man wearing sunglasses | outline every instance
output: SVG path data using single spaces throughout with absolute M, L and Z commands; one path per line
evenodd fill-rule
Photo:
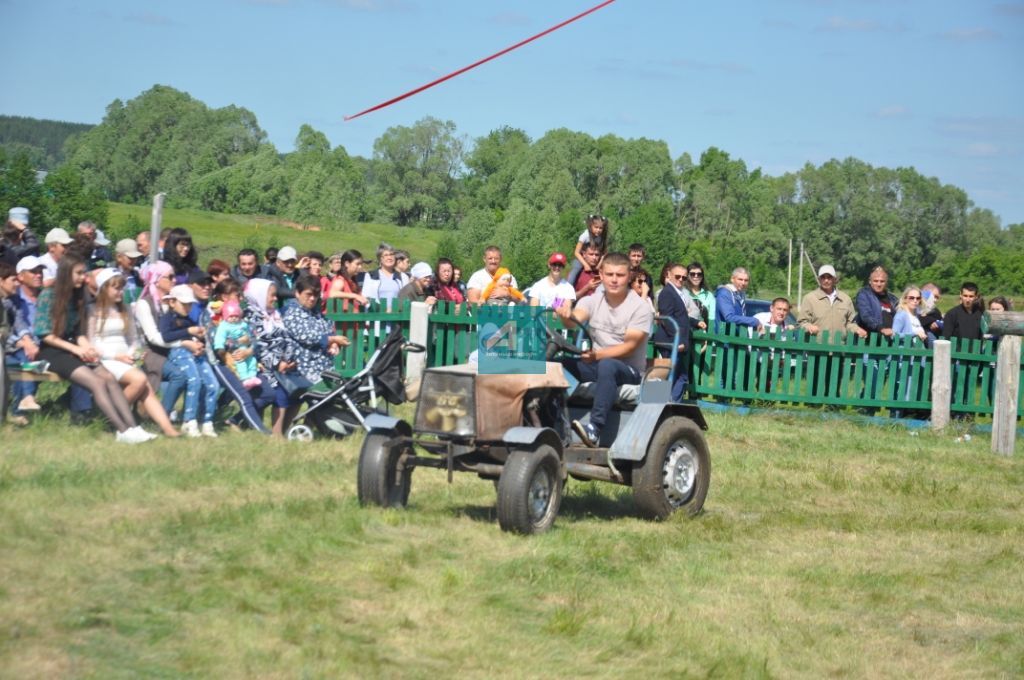
M 677 366 L 676 379 L 672 387 L 672 400 L 680 401 L 688 383 L 687 360 L 686 356 L 691 344 L 690 338 L 691 328 L 702 321 L 694 318 L 690 308 L 696 311 L 696 305 L 683 288 L 687 269 L 680 264 L 670 263 L 665 267 L 663 279 L 664 286 L 657 297 L 657 311 L 660 316 L 673 318 L 678 326 L 679 342 L 677 349 Z M 676 326 L 666 322 L 658 323 L 653 339 L 658 352 L 664 358 L 671 357 L 673 344 L 676 337 Z

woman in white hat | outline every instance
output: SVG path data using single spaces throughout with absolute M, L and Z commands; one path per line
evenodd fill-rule
M 175 430 L 157 396 L 150 386 L 143 371 L 136 367 L 137 360 L 141 359 L 142 351 L 132 316 L 123 299 L 125 279 L 118 270 L 111 268 L 100 269 L 96 276 L 97 293 L 95 301 L 88 308 L 87 337 L 99 353 L 101 365 L 115 377 L 123 388 L 125 397 L 131 405 L 140 400 L 144 410 L 166 436 L 176 437 L 180 434 Z

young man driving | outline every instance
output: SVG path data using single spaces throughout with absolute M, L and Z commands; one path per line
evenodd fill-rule
M 609 253 L 600 266 L 602 288 L 581 300 L 573 311 L 565 307 L 555 310 L 568 328 L 586 325 L 593 345 L 578 358 L 567 358 L 562 361 L 564 368 L 582 382 L 596 382 L 594 402 L 588 422 L 574 421 L 572 426 L 586 446 L 595 447 L 599 445 L 601 432 L 618 394 L 619 386 L 627 384 L 639 384 L 646 366 L 646 345 L 653 321 L 653 312 L 650 305 L 630 289 L 630 259 L 621 253 Z

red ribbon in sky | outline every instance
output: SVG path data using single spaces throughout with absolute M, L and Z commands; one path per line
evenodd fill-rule
M 476 62 L 417 88 L 351 116 L 346 116 L 344 120 L 349 121 L 369 113 L 386 107 L 435 86 L 516 49 L 597 11 L 608 5 L 612 4 L 615 0 L 605 0 L 599 4 L 579 14 L 548 29 Z

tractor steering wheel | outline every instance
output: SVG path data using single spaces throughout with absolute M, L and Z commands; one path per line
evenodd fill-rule
M 548 340 L 545 355 L 547 361 L 552 361 L 560 350 L 579 357 L 584 351 L 579 347 L 571 342 L 559 333 L 553 330 L 549 325 L 545 324 L 544 329 Z M 581 324 L 577 326 L 577 329 L 581 329 L 589 341 L 590 336 L 586 326 Z

